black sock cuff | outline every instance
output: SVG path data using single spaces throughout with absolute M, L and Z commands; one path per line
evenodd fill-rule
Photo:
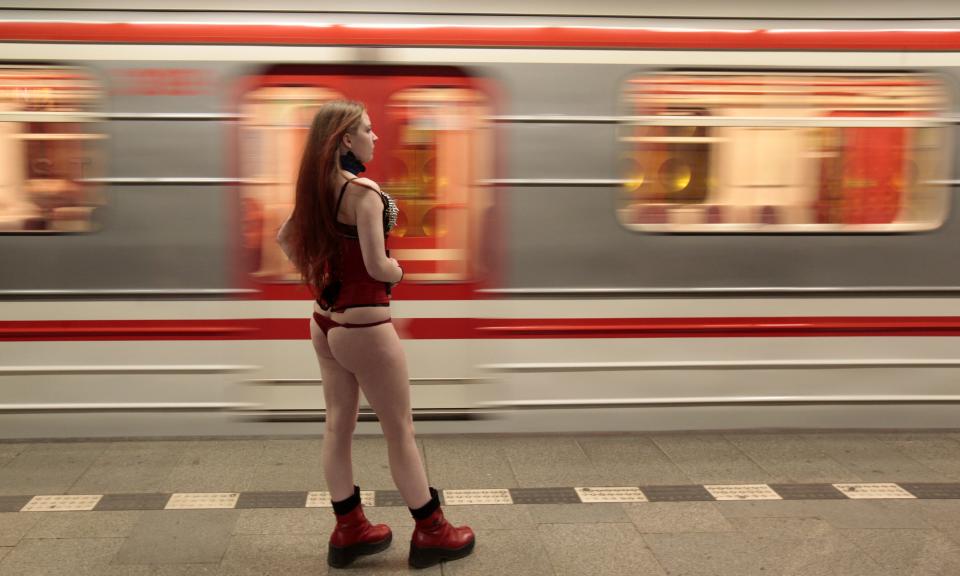
M 438 492 L 435 488 L 431 487 L 429 489 L 431 496 L 430 502 L 421 507 L 416 509 L 410 508 L 410 511 L 415 520 L 420 520 L 427 518 L 435 512 L 440 506 L 439 496 Z
M 343 515 L 349 513 L 359 505 L 361 504 L 360 490 L 358 486 L 354 486 L 354 494 L 346 499 L 339 501 L 332 501 L 333 509 L 336 515 Z

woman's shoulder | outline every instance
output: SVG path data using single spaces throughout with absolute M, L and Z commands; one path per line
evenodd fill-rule
M 350 187 L 361 192 L 364 190 L 372 190 L 379 193 L 381 192 L 379 185 L 371 179 L 363 177 L 359 177 L 349 181 Z
M 384 194 L 380 189 L 376 182 L 367 178 L 358 178 L 350 181 L 348 189 L 353 197 L 353 203 L 358 213 L 362 212 L 377 213 L 382 210 L 384 202 Z

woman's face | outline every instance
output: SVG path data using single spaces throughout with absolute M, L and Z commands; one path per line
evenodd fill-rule
M 372 160 L 374 152 L 375 142 L 378 138 L 373 131 L 371 121 L 367 113 L 365 111 L 362 115 L 361 122 L 356 130 L 345 135 L 344 139 L 344 143 L 347 149 L 353 152 L 354 154 L 361 163 L 366 163 Z

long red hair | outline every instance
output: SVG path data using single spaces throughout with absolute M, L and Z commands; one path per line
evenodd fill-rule
M 335 229 L 336 216 L 334 195 L 333 191 L 340 168 L 339 147 L 344 135 L 359 128 L 365 108 L 361 102 L 337 100 L 323 104 L 313 119 L 300 164 L 296 187 L 295 205 L 291 219 L 291 249 L 303 279 L 318 299 L 339 266 L 340 238 Z

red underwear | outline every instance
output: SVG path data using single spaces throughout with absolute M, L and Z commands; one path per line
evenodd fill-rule
M 375 326 L 391 322 L 390 318 L 384 320 L 368 323 L 339 323 L 324 315 L 314 312 L 313 317 L 324 335 L 326 336 L 329 330 L 340 327 L 347 328 L 362 328 Z

